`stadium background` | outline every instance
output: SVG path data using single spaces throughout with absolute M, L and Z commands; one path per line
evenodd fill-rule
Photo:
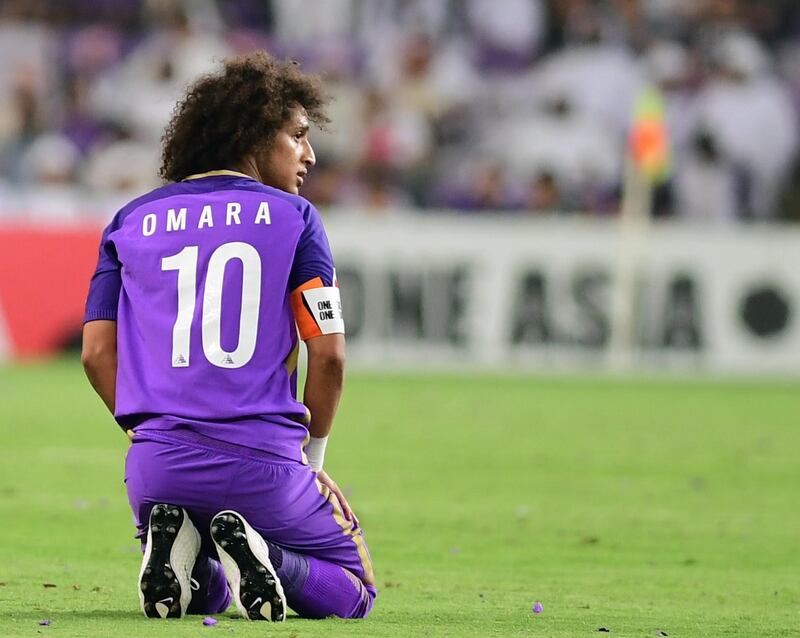
M 334 245 L 349 331 L 350 377 L 330 467 L 352 491 L 378 565 L 382 596 L 367 635 L 580 635 L 610 624 L 617 635 L 792 635 L 799 609 L 796 486 L 800 305 L 800 5 L 792 0 L 329 0 L 313 3 L 272 0 L 4 0 L 0 6 L 0 513 L 13 524 L 0 526 L 0 634 L 33 636 L 47 618 L 65 635 L 137 635 L 140 627 L 130 583 L 137 564 L 120 476 L 124 445 L 84 380 L 76 356 L 83 302 L 101 228 L 124 202 L 158 184 L 159 136 L 184 85 L 225 56 L 261 47 L 324 75 L 333 98 L 329 131 L 311 133 L 318 160 L 302 192 L 321 210 Z M 293 625 L 303 635 L 352 633 L 348 625 Z M 546 604 L 541 617 L 530 612 L 537 598 Z
M 262 1 L 194 2 L 110 0 L 101 2 L 5 1 L 0 12 L 0 266 L 0 358 L 40 355 L 75 341 L 96 232 L 127 200 L 157 185 L 160 134 L 184 85 L 224 56 L 258 48 L 301 61 L 305 70 L 323 73 L 333 98 L 329 130 L 313 134 L 318 161 L 303 193 L 322 210 L 339 255 L 354 364 L 391 365 L 625 367 L 674 365 L 685 370 L 798 372 L 800 280 L 792 259 L 800 242 L 794 222 L 800 217 L 800 163 L 797 152 L 800 105 L 800 11 L 794 2 L 508 0 L 499 5 L 487 0 L 419 2 L 331 0 L 309 11 L 300 3 Z M 654 183 L 642 197 L 626 168 L 627 157 L 643 155 Z M 642 113 L 645 96 L 656 95 L 656 109 Z M 614 225 L 626 209 L 632 223 Z

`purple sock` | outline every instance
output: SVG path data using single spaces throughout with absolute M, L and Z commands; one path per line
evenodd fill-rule
M 287 598 L 287 604 L 303 618 L 324 618 L 330 616 L 337 616 L 343 618 L 365 618 L 373 606 L 374 592 L 367 589 L 360 579 L 347 570 L 334 564 L 311 557 L 281 549 L 281 568 L 275 567 Z
M 199 588 L 192 593 L 192 600 L 187 610 L 187 614 L 215 614 L 224 612 L 231 603 L 231 596 L 227 584 L 224 572 L 220 563 L 200 553 L 197 558 L 191 577 L 198 582 Z
M 308 575 L 309 567 L 307 557 L 284 549 L 268 541 L 270 560 L 280 580 L 284 591 L 287 595 L 301 589 Z

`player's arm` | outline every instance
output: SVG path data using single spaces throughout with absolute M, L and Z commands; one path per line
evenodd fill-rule
M 121 214 L 117 214 L 103 233 L 100 243 L 97 267 L 90 282 L 84 318 L 83 341 L 81 360 L 88 379 L 111 413 L 114 414 L 117 364 L 117 311 L 122 287 L 121 274 L 121 265 L 111 236 L 121 225 Z M 128 431 L 129 438 L 132 431 Z
M 311 437 L 317 439 L 326 438 L 330 432 L 343 389 L 345 368 L 345 334 L 327 334 L 306 341 L 308 355 L 307 374 L 303 397 L 304 402 L 312 416 L 309 431 Z
M 311 206 L 304 212 L 306 226 L 299 240 L 290 280 L 292 292 L 291 303 L 300 337 L 306 342 L 308 354 L 307 375 L 304 391 L 304 402 L 311 415 L 309 426 L 310 439 L 305 448 L 306 457 L 319 482 L 328 487 L 340 502 L 345 517 L 358 526 L 358 521 L 339 487 L 322 468 L 328 436 L 331 430 L 344 383 L 345 353 L 344 323 L 339 292 L 329 245 L 317 212 Z
M 344 325 L 341 302 L 331 251 L 320 217 L 314 207 L 309 204 L 303 211 L 305 227 L 300 235 L 290 276 L 291 304 L 300 338 L 306 342 L 308 354 L 307 378 L 304 391 L 304 402 L 311 414 L 309 429 L 311 438 L 305 449 L 309 464 L 316 473 L 322 469 L 327 437 L 331 429 L 343 387 L 345 362 L 344 343 Z
M 114 413 L 117 364 L 117 322 L 108 320 L 97 320 L 86 323 L 83 330 L 83 342 L 81 360 L 87 376 L 92 386 L 112 414 Z
M 319 482 L 328 487 L 339 500 L 345 518 L 358 526 L 358 520 L 339 486 L 323 469 L 323 465 L 328 436 L 331 430 L 343 388 L 345 368 L 345 340 L 338 287 L 318 286 L 321 281 L 318 277 L 293 293 L 293 304 L 301 338 L 307 342 L 307 371 L 303 400 L 312 418 L 308 427 L 310 438 L 304 450 L 310 467 L 317 475 Z M 319 310 L 320 306 L 336 310 L 325 310 L 315 313 L 313 307 Z M 308 289 L 308 296 L 303 294 Z
M 307 374 L 304 390 L 304 403 L 312 415 L 309 427 L 310 440 L 306 447 L 305 452 L 311 466 L 317 473 L 318 480 L 335 494 L 339 501 L 346 519 L 358 525 L 358 520 L 339 486 L 322 468 L 327 438 L 331 430 L 343 388 L 345 368 L 345 334 L 328 334 L 309 339 L 306 343 L 308 355 Z
M 292 292 L 291 300 L 300 338 L 306 342 L 308 357 L 306 382 L 304 388 L 303 401 L 312 416 L 308 426 L 310 439 L 304 450 L 313 471 L 320 473 L 323 465 L 328 434 L 330 433 L 343 388 L 345 364 L 345 345 L 344 328 L 339 291 L 331 274 L 328 283 L 319 276 L 309 280 Z

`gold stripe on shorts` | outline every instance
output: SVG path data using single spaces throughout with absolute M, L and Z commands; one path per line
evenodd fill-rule
M 350 537 L 355 543 L 364 573 L 364 583 L 371 585 L 375 584 L 373 567 L 369 553 L 363 539 L 363 535 L 360 530 L 356 531 L 352 523 L 345 518 L 338 497 L 325 485 L 316 478 L 316 483 L 321 495 L 332 505 L 333 511 L 333 517 L 336 522 L 342 529 L 344 534 Z

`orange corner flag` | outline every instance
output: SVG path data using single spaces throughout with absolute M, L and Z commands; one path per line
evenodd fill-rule
M 665 120 L 663 96 L 657 88 L 650 87 L 643 90 L 635 101 L 633 122 L 629 137 L 629 148 L 636 165 L 643 174 L 652 182 L 661 182 L 669 176 L 671 165 L 671 156 L 668 132 Z

